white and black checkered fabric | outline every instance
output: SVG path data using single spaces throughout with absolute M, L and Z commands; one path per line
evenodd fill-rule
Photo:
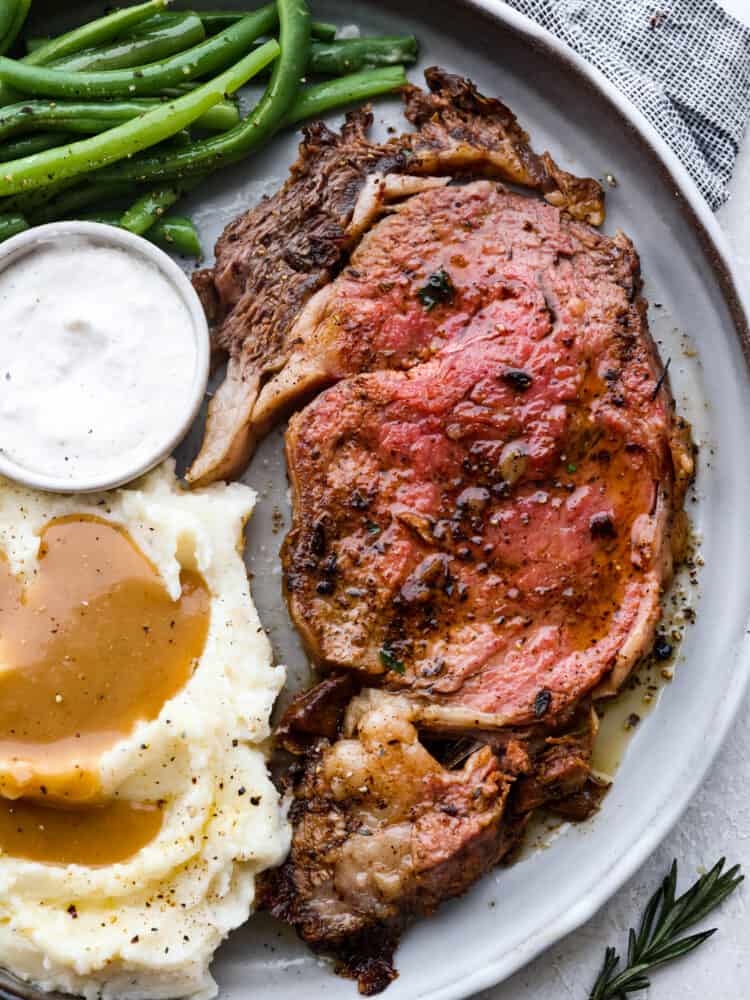
M 650 120 L 687 168 L 712 209 L 716 209 L 726 200 L 728 184 L 750 111 L 750 31 L 712 0 L 508 0 L 511 6 L 540 23 L 603 72 Z

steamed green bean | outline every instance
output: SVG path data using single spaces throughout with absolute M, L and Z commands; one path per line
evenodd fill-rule
M 367 37 L 327 42 L 316 42 L 312 44 L 308 70 L 311 74 L 337 76 L 383 66 L 409 64 L 416 61 L 418 50 L 416 37 L 407 35 L 401 36 Z
M 176 252 L 186 257 L 193 258 L 199 258 L 203 255 L 200 239 L 193 223 L 189 218 L 180 216 L 167 216 L 154 224 L 146 233 L 145 237 L 167 251 Z
M 34 154 L 63 144 L 71 140 L 70 134 L 65 132 L 42 132 L 13 139 L 0 145 L 0 162 L 5 162 Z
M 231 26 L 223 32 L 165 60 L 136 69 L 106 70 L 82 73 L 36 66 L 0 57 L 0 79 L 7 86 L 25 95 L 36 97 L 67 98 L 122 98 L 158 94 L 163 88 L 225 69 L 242 57 L 256 39 L 272 30 L 276 22 L 276 11 L 274 5 L 269 5 Z
M 0 214 L 0 242 L 28 229 L 29 225 L 24 216 L 18 213 Z
M 0 33 L 0 54 L 4 54 L 12 47 L 21 31 L 29 12 L 31 0 L 5 0 L 2 18 L 2 25 L 3 29 Z
M 249 12 L 231 11 L 207 11 L 199 10 L 193 12 L 202 20 L 207 31 L 212 32 L 217 32 L 235 23 Z M 330 23 L 318 21 L 311 21 L 310 28 L 312 38 L 328 41 L 335 39 L 337 29 L 336 25 Z M 158 14 L 153 17 L 152 22 L 157 24 L 160 20 L 175 16 L 172 14 Z M 147 29 L 148 25 L 144 24 L 137 27 L 136 32 Z
M 290 125 L 311 118 L 317 117 L 331 110 L 398 90 L 408 82 L 403 65 L 363 71 L 307 87 L 299 95 L 290 110 L 283 124 Z
M 158 220 L 143 236 L 168 252 L 175 252 L 185 257 L 192 258 L 201 258 L 202 250 L 198 234 L 191 220 L 187 217 L 171 215 Z M 85 221 L 93 221 L 102 224 L 120 227 L 120 213 L 108 211 L 79 216 Z
M 174 153 L 155 153 L 107 168 L 101 176 L 111 179 L 128 179 L 138 181 L 166 180 L 196 172 L 206 172 L 241 159 L 265 143 L 278 129 L 295 101 L 306 67 L 309 54 L 310 25 L 309 12 L 305 0 L 278 0 L 281 55 L 274 65 L 272 76 L 262 98 L 251 113 L 237 126 L 225 134 L 198 141 L 185 150 Z
M 155 188 L 142 195 L 122 216 L 119 223 L 122 227 L 138 235 L 143 235 L 180 199 L 190 192 L 203 178 L 199 175 L 183 182 Z
M 82 101 L 72 102 L 29 101 L 0 108 L 0 141 L 19 135 L 51 128 L 81 134 L 97 134 L 127 121 L 140 117 L 166 103 L 158 99 L 136 99 L 129 101 L 105 102 L 98 103 Z M 223 100 L 199 117 L 195 122 L 196 126 L 211 131 L 222 132 L 233 127 L 239 121 L 239 113 L 236 106 L 231 101 Z
M 11 195 L 87 173 L 131 156 L 170 137 L 192 123 L 211 107 L 223 99 L 225 93 L 233 93 L 280 54 L 279 44 L 272 40 L 239 61 L 214 79 L 181 98 L 163 104 L 139 118 L 125 123 L 98 135 L 78 142 L 0 165 L 0 196 Z M 302 0 L 280 0 L 280 4 L 298 2 Z
M 136 186 L 127 182 L 113 182 L 89 181 L 64 191 L 35 210 L 27 210 L 27 217 L 36 225 L 61 220 L 78 218 L 82 210 L 106 203 L 132 198 L 137 190 Z
M 145 3 L 114 12 L 49 40 L 28 54 L 23 61 L 27 65 L 38 66 L 44 65 L 53 60 L 90 47 L 104 44 L 113 40 L 125 31 L 157 13 L 166 9 L 168 0 L 151 0 Z
M 89 48 L 55 60 L 47 65 L 54 69 L 83 72 L 129 68 L 159 61 L 199 44 L 206 36 L 202 21 L 195 15 L 186 14 L 161 28 L 145 34 L 141 37 L 116 41 L 104 46 Z

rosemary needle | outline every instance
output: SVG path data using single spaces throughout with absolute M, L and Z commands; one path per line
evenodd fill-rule
M 684 932 L 714 910 L 743 880 L 739 864 L 724 873 L 725 858 L 722 858 L 710 871 L 699 878 L 683 895 L 676 897 L 677 869 L 676 861 L 645 909 L 638 931 L 630 928 L 626 964 L 619 972 L 620 958 L 615 948 L 607 947 L 601 970 L 589 996 L 589 1000 L 627 1000 L 627 994 L 645 990 L 650 986 L 648 974 L 658 967 L 692 951 L 715 933 L 716 928 L 683 937 Z

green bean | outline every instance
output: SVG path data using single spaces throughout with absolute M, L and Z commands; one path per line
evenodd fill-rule
M 32 0 L 5 0 L 5 29 L 0 36 L 0 54 L 7 52 L 14 44 L 27 18 Z
M 194 11 L 204 23 L 204 27 L 210 32 L 215 32 L 221 30 L 235 23 L 248 13 L 247 12 L 229 11 Z M 334 40 L 337 30 L 336 25 L 318 21 L 312 21 L 310 25 L 311 34 L 313 38 L 329 41 Z M 153 21 L 171 16 L 168 13 L 154 16 Z M 138 27 L 137 31 L 141 31 L 141 26 Z
M 192 140 L 190 129 L 183 129 L 160 145 L 160 148 L 175 149 L 181 149 L 191 144 Z
M 415 62 L 418 54 L 418 45 L 415 36 L 397 36 L 367 37 L 349 40 L 341 40 L 328 43 L 312 41 L 307 68 L 308 75 L 340 76 L 371 68 L 386 66 L 410 64 Z
M 416 61 L 418 50 L 417 39 L 413 36 L 399 36 L 367 37 L 327 42 L 314 42 L 311 48 L 311 55 L 308 67 L 310 74 L 337 76 L 383 66 L 410 64 Z
M 82 134 L 95 134 L 127 121 L 140 117 L 164 104 L 160 99 L 135 99 L 131 101 L 103 102 L 64 102 L 30 101 L 0 108 L 0 140 L 21 134 L 52 128 Z M 235 105 L 228 100 L 220 102 L 195 121 L 196 125 L 207 130 L 221 132 L 233 127 L 239 119 L 239 113 Z
M 45 133 L 34 134 L 9 141 L 0 145 L 0 162 L 5 162 L 58 146 L 68 142 L 70 138 L 69 133 L 63 132 L 43 132 Z
M 180 199 L 191 191 L 203 178 L 201 174 L 183 182 L 153 189 L 141 196 L 123 215 L 120 221 L 122 227 L 138 235 L 143 235 L 158 221 L 160 217 Z
M 139 118 L 82 141 L 0 165 L 0 196 L 11 195 L 89 172 L 122 159 L 165 140 L 189 125 L 222 99 L 225 93 L 232 93 L 279 55 L 280 45 L 272 39 L 209 82 L 183 97 L 163 104 Z M 164 155 L 181 156 L 180 152 Z M 291 1 L 280 0 L 280 6 Z
M 393 66 L 359 72 L 311 86 L 301 91 L 285 119 L 284 125 L 288 125 L 319 116 L 327 112 L 354 102 L 365 100 L 397 90 L 408 82 L 403 66 Z
M 141 181 L 163 180 L 198 172 L 206 172 L 242 159 L 267 141 L 279 128 L 296 97 L 307 62 L 309 51 L 309 13 L 305 0 L 278 0 L 281 55 L 275 64 L 271 79 L 260 101 L 251 113 L 236 127 L 223 135 L 200 140 L 187 149 L 173 154 L 156 153 L 107 168 L 102 172 L 102 178 Z
M 188 14 L 182 16 L 158 31 L 154 31 L 137 38 L 117 41 L 106 46 L 89 48 L 54 61 L 48 64 L 53 69 L 83 72 L 135 67 L 159 61 L 196 45 L 205 39 L 205 30 L 201 21 L 197 16 Z
M 48 186 L 36 188 L 0 200 L 0 213 L 17 212 L 29 218 L 43 206 L 55 198 L 61 193 L 78 185 L 81 181 L 77 176 L 51 182 Z
M 17 4 L 16 0 L 6 0 L 0 6 L 0 46 L 4 45 L 11 32 L 17 13 Z
M 133 197 L 137 187 L 127 182 L 105 182 L 93 181 L 78 185 L 60 194 L 35 210 L 27 211 L 27 215 L 34 225 L 78 217 L 81 210 L 100 204 Z
M 0 242 L 5 240 L 29 228 L 27 221 L 22 215 L 16 213 L 0 215 Z
M 120 226 L 137 235 L 142 235 L 149 230 L 162 214 L 179 200 L 181 194 L 175 186 L 174 188 L 167 188 L 155 189 L 140 197 L 120 218 Z
M 112 98 L 156 94 L 163 88 L 226 68 L 244 54 L 256 38 L 271 31 L 277 21 L 274 5 L 268 5 L 217 35 L 185 51 L 174 55 L 160 63 L 156 63 L 134 70 L 108 70 L 86 73 L 77 73 L 43 67 L 30 66 L 0 56 L 0 79 L 8 86 L 24 94 L 35 96 L 59 98 Z
M 240 122 L 240 115 L 238 107 L 234 101 L 227 99 L 219 102 L 202 115 L 194 123 L 196 127 L 212 132 L 225 132 L 235 127 Z
M 176 252 L 185 257 L 192 258 L 201 258 L 202 250 L 198 234 L 190 218 L 179 216 L 168 216 L 156 222 L 143 236 L 168 252 Z M 80 216 L 81 220 L 120 227 L 120 215 L 116 212 L 101 212 Z
M 146 234 L 147 238 L 165 250 L 178 253 L 185 257 L 194 258 L 202 258 L 202 250 L 200 239 L 193 223 L 189 218 L 180 216 L 169 216 L 158 221 Z
M 6 162 L 62 145 L 70 141 L 71 137 L 69 133 L 61 132 L 50 132 L 21 137 L 0 145 L 0 162 Z M 183 129 L 161 144 L 158 148 L 165 149 L 183 149 L 193 141 L 189 129 Z M 48 188 L 34 190 L 33 194 L 38 194 L 42 191 L 48 192 Z
M 88 47 L 108 43 L 123 31 L 165 9 L 169 0 L 148 0 L 148 2 L 107 15 L 64 34 L 48 40 L 29 52 L 20 62 L 29 66 L 38 66 Z M 0 82 L 0 106 L 12 103 L 21 98 L 9 87 Z
M 336 38 L 337 29 L 337 25 L 326 22 L 314 21 L 311 24 L 311 36 L 316 39 L 324 41 L 331 41 Z
M 90 47 L 105 44 L 113 40 L 125 31 L 166 8 L 168 0 L 149 0 L 149 2 L 117 11 L 51 39 L 28 54 L 23 61 L 29 65 L 38 66 L 45 65 L 53 60 Z
M 25 41 L 27 53 L 31 53 L 48 44 L 51 38 L 49 37 L 34 37 L 26 38 Z

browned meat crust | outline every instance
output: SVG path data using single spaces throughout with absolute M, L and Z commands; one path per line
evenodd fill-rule
M 408 700 L 367 690 L 351 702 L 340 740 L 319 739 L 308 753 L 293 785 L 294 801 L 290 817 L 294 828 L 291 855 L 279 869 L 266 873 L 261 881 L 260 905 L 293 925 L 311 948 L 335 956 L 339 973 L 358 979 L 361 994 L 379 993 L 394 977 L 393 954 L 402 930 L 411 919 L 431 913 L 443 900 L 459 895 L 517 847 L 532 809 L 544 804 L 563 814 L 583 818 L 595 809 L 604 787 L 590 779 L 590 758 L 597 717 L 585 708 L 571 731 L 561 737 L 535 729 L 484 737 L 452 759 L 450 745 L 432 746 L 432 753 L 420 742 Z M 306 739 L 312 717 L 295 706 L 287 714 L 283 727 L 288 734 L 301 724 Z M 338 694 L 331 686 L 321 687 L 316 699 L 319 707 L 328 695 L 336 702 Z
M 329 677 L 313 687 L 298 694 L 287 708 L 282 721 L 275 733 L 277 744 L 294 753 L 302 753 L 322 737 L 333 741 L 340 732 L 345 709 L 359 688 L 355 678 L 352 674 L 336 674 Z
M 598 226 L 604 221 L 603 191 L 599 183 L 591 178 L 581 178 L 560 169 L 548 153 L 537 155 L 530 146 L 530 138 L 509 108 L 499 100 L 483 96 L 469 80 L 432 68 L 425 73 L 430 93 L 409 86 L 405 93 L 407 118 L 418 128 L 418 132 L 410 136 L 410 172 L 414 167 L 415 159 L 423 173 L 436 174 L 466 170 L 473 176 L 485 176 L 519 184 L 541 193 L 549 203 L 565 211 L 574 219 Z
M 191 482 L 203 484 L 242 473 L 258 438 L 287 406 L 301 403 L 300 397 L 279 399 L 279 408 L 256 417 L 253 410 L 262 385 L 283 368 L 295 342 L 294 325 L 312 295 L 332 279 L 363 232 L 388 201 L 444 181 L 426 175 L 482 174 L 520 183 L 542 192 L 547 200 L 578 217 L 598 224 L 603 218 L 603 194 L 596 180 L 576 178 L 558 168 L 548 154 L 537 156 L 528 145 L 528 137 L 505 104 L 481 96 L 470 82 L 433 68 L 426 73 L 429 95 L 412 86 L 405 93 L 407 115 L 419 130 L 377 146 L 366 139 L 372 116 L 367 110 L 350 114 L 340 135 L 318 123 L 306 128 L 299 158 L 284 189 L 230 224 L 217 242 L 215 266 L 193 277 L 213 327 L 214 346 L 230 356 L 226 379 L 210 404 L 204 444 L 189 473 Z

